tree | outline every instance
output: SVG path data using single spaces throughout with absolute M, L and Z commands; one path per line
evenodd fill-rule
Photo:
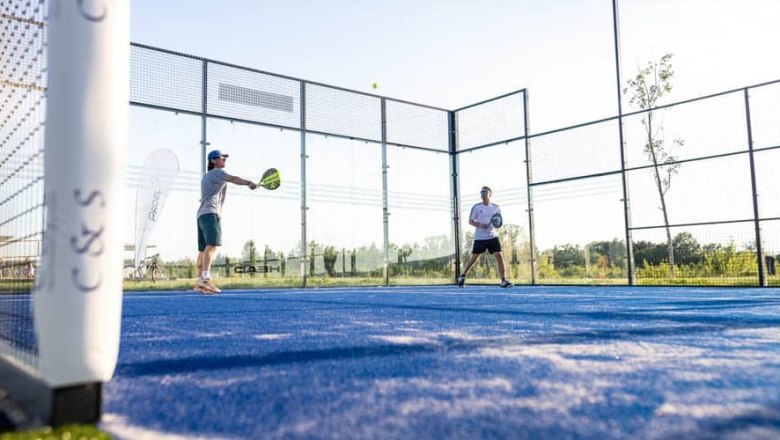
M 309 276 L 314 276 L 315 269 L 315 265 L 316 253 L 319 250 L 320 244 L 313 240 L 309 242 L 309 256 L 308 254 L 309 262 Z
M 338 252 L 334 246 L 328 246 L 324 248 L 323 253 L 324 268 L 328 276 L 335 277 L 335 265 L 338 258 Z
M 556 245 L 553 249 L 553 265 L 555 269 L 560 269 L 567 268 L 571 266 L 584 266 L 585 260 L 578 245 L 565 244 L 560 247 Z
M 701 246 L 690 232 L 681 232 L 674 237 L 675 260 L 680 264 L 694 265 L 700 263 L 704 258 L 702 252 Z
M 663 135 L 662 125 L 654 120 L 656 102 L 672 90 L 671 80 L 674 74 L 671 62 L 673 54 L 666 54 L 657 61 L 650 61 L 644 69 L 640 69 L 635 77 L 628 81 L 627 87 L 623 89 L 623 93 L 631 95 L 630 104 L 647 111 L 642 120 L 647 138 L 644 147 L 644 151 L 649 161 L 653 164 L 654 178 L 660 201 L 660 206 L 663 216 L 667 239 L 667 250 L 671 278 L 675 277 L 674 273 L 675 263 L 673 242 L 669 225 L 668 213 L 665 195 L 669 189 L 672 176 L 678 173 L 679 163 L 674 163 L 676 159 L 671 153 L 672 148 L 667 148 Z M 683 141 L 678 139 L 673 141 L 673 145 L 682 146 Z
M 248 264 L 254 267 L 256 266 L 257 258 L 257 249 L 254 240 L 250 240 L 245 243 L 243 249 L 242 258 L 244 263 L 248 262 Z M 250 272 L 250 276 L 254 276 L 255 272 Z
M 409 256 L 411 256 L 414 251 L 416 244 L 415 246 L 407 244 L 405 244 L 398 248 L 398 254 L 397 259 L 399 265 L 406 264 Z

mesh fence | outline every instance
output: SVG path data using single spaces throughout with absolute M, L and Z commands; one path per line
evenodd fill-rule
M 754 144 L 754 148 L 757 149 L 780 147 L 780 116 L 780 84 L 773 84 L 763 87 L 753 88 L 749 91 L 751 111 L 751 125 Z
M 525 136 L 524 91 L 519 91 L 505 96 L 455 111 L 457 134 L 457 151 L 462 151 L 498 142 L 502 142 Z
M 131 46 L 130 100 L 134 103 L 190 112 L 201 112 L 203 95 L 203 62 L 198 59 L 140 46 Z
M 0 352 L 31 367 L 35 367 L 37 348 L 34 335 L 30 295 L 41 253 L 41 243 L 44 220 L 43 200 L 43 131 L 45 120 L 46 61 L 45 56 L 46 30 L 43 24 L 46 4 L 42 1 L 3 2 L 0 10 L 2 14 L 0 30 L 0 80 L 2 87 L 0 94 L 0 186 L 0 295 Z
M 428 148 L 448 152 L 449 148 L 448 112 L 412 104 L 387 99 L 386 110 L 387 142 L 396 144 Z
M 306 129 L 310 131 L 337 135 L 352 138 L 378 141 L 382 141 L 381 103 L 379 98 L 355 92 L 351 92 L 336 88 L 313 84 L 306 84 Z
M 620 143 L 617 119 L 532 137 L 530 141 L 531 146 L 530 153 L 533 183 L 538 183 L 620 171 Z

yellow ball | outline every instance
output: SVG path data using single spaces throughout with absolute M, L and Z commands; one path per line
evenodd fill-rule
M 379 87 L 379 83 L 377 82 L 373 82 L 372 84 L 372 88 L 374 89 L 378 89 Z

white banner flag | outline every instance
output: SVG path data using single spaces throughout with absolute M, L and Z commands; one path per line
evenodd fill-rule
M 144 163 L 139 175 L 136 199 L 135 234 L 135 269 L 139 269 L 141 261 L 146 257 L 145 253 L 146 247 L 152 237 L 171 187 L 179 173 L 179 163 L 175 153 L 166 149 L 159 149 L 152 152 Z

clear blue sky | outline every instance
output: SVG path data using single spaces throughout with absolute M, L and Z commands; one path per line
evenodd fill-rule
M 451 108 L 516 89 L 530 89 L 532 131 L 537 132 L 616 114 L 611 0 L 520 0 L 448 1 L 438 0 L 344 1 L 192 0 L 188 1 L 132 0 L 132 41 L 369 92 L 372 81 L 380 81 L 380 94 Z M 672 99 L 677 100 L 764 81 L 780 78 L 780 60 L 776 55 L 780 2 L 773 0 L 622 0 L 619 6 L 624 77 L 636 71 L 636 66 L 671 51 L 675 56 L 676 81 Z

